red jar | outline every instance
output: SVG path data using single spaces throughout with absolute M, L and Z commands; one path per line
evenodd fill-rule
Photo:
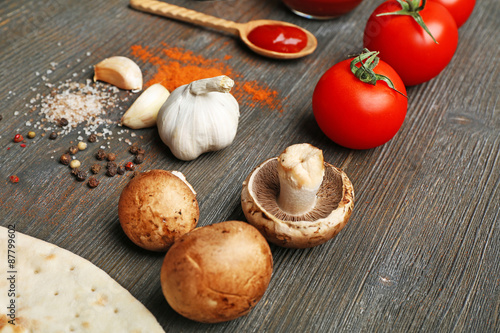
M 300 16 L 313 19 L 329 19 L 337 17 L 347 13 L 352 10 L 361 3 L 362 0 L 283 0 L 283 3 L 295 13 Z

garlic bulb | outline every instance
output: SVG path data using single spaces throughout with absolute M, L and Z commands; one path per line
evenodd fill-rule
M 161 139 L 170 149 L 176 158 L 187 161 L 193 160 L 203 153 L 222 149 L 230 145 L 233 141 L 238 127 L 239 111 L 238 101 L 229 93 L 235 82 L 225 75 L 191 82 L 190 84 L 179 87 L 172 92 L 161 108 L 157 116 L 157 125 Z

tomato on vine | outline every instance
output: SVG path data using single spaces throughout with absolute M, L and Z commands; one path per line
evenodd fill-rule
M 460 28 L 468 19 L 473 11 L 476 1 L 477 0 L 429 0 L 431 1 L 439 3 L 445 7 L 450 13 L 454 18 L 458 28 Z
M 365 28 L 363 42 L 364 48 L 380 50 L 380 58 L 393 67 L 407 86 L 415 85 L 426 82 L 435 77 L 448 65 L 454 55 L 458 42 L 458 31 L 457 26 L 452 16 L 445 7 L 436 2 L 421 0 L 388 0 L 376 8 L 369 18 Z
M 378 52 L 371 52 L 365 49 L 359 56 L 339 62 L 325 72 L 317 84 L 313 93 L 312 104 L 314 116 L 321 130 L 334 142 L 345 147 L 355 149 L 367 149 L 379 146 L 393 138 L 403 124 L 407 109 L 406 89 L 398 74 L 386 63 L 378 59 Z

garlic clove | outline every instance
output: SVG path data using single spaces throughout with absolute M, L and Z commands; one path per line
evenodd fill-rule
M 134 102 L 121 118 L 121 123 L 126 126 L 133 129 L 140 129 L 150 127 L 156 125 L 157 116 L 160 109 L 170 95 L 169 91 L 161 84 L 157 83 L 146 89 Z
M 126 57 L 120 56 L 112 56 L 114 57 L 106 58 L 94 66 L 94 81 L 101 81 L 109 83 L 119 88 L 126 90 L 138 91 L 142 90 L 143 80 L 141 69 L 139 67 L 134 61 Z

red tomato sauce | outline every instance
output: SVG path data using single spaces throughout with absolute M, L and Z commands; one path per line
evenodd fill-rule
M 248 40 L 258 47 L 272 51 L 284 53 L 296 53 L 304 49 L 307 44 L 307 35 L 301 30 L 295 27 L 279 25 L 262 25 L 251 30 L 248 36 Z

